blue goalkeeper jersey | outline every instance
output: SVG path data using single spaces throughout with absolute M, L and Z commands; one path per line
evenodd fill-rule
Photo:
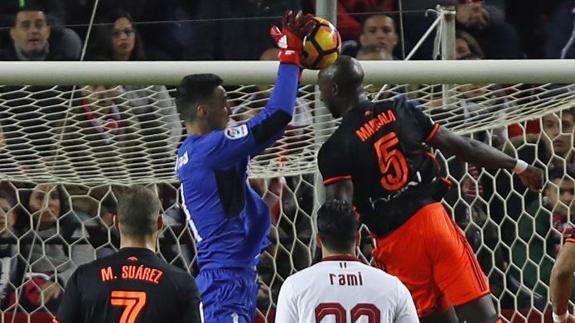
M 261 253 L 269 244 L 268 235 L 272 224 L 269 209 L 260 197 L 249 185 L 247 179 L 247 169 L 250 158 L 256 155 L 275 142 L 283 133 L 293 114 L 298 85 L 299 67 L 289 64 L 280 64 L 275 88 L 265 109 L 245 124 L 211 132 L 203 136 L 189 135 L 178 150 L 178 159 L 176 165 L 176 172 L 181 185 L 182 203 L 197 243 L 197 260 L 200 269 L 253 267 L 257 264 Z

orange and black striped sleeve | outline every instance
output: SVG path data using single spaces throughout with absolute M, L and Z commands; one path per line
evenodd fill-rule
M 339 142 L 338 136 L 333 136 L 321 147 L 318 156 L 318 167 L 323 178 L 324 185 L 330 185 L 338 182 L 352 179 L 352 169 L 351 156 L 346 151 L 345 143 Z

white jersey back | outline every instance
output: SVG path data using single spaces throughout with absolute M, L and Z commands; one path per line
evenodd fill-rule
M 396 278 L 376 268 L 365 265 L 353 257 L 343 256 L 327 258 L 320 262 L 287 278 L 280 290 L 275 323 L 292 323 L 296 322 L 311 323 L 340 323 L 353 322 L 370 323 L 389 322 L 412 323 L 419 322 L 414 304 L 410 294 L 406 287 Z

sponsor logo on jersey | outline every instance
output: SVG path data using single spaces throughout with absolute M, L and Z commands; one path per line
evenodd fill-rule
M 233 140 L 242 138 L 248 135 L 248 130 L 247 125 L 242 125 L 238 126 L 225 129 L 224 134 L 226 138 Z
M 178 157 L 177 161 L 176 162 L 176 168 L 175 166 L 176 171 L 184 165 L 188 163 L 189 159 L 188 157 L 188 153 L 186 151 L 182 156 Z

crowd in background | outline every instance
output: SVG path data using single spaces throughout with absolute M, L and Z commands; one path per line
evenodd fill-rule
M 313 12 L 314 0 L 232 0 L 160 1 L 100 0 L 94 12 L 94 0 L 38 1 L 5 0 L 0 2 L 0 60 L 41 61 L 81 60 L 272 60 L 278 57 L 267 31 L 288 8 Z M 548 285 L 550 270 L 563 238 L 575 234 L 570 217 L 575 191 L 575 168 L 574 141 L 575 109 L 566 109 L 526 123 L 477 133 L 472 136 L 546 170 L 548 182 L 541 196 L 530 192 L 506 172 L 493 173 L 447 158 L 449 175 L 457 184 L 444 201 L 476 251 L 501 307 L 516 310 L 535 308 L 544 311 L 548 305 Z M 164 86 L 92 85 L 76 89 L 69 87 L 31 87 L 19 92 L 20 87 L 0 86 L 0 168 L 8 172 L 34 171 L 60 150 L 69 163 L 85 165 L 84 174 L 109 178 L 126 176 L 152 176 L 161 169 L 155 165 L 171 161 L 183 131 L 169 89 Z M 0 182 L 0 308 L 15 311 L 55 310 L 70 273 L 79 265 L 117 250 L 118 237 L 111 220 L 117 206 L 113 187 L 104 184 L 97 186 Z M 575 58 L 575 1 L 496 0 L 474 1 L 421 0 L 339 0 L 338 5 L 338 28 L 344 41 L 342 52 L 362 60 L 403 60 L 436 17 L 425 12 L 438 4 L 453 5 L 457 11 L 456 59 L 549 58 Z M 313 175 L 250 180 L 253 187 L 263 196 L 273 215 L 272 246 L 267 250 L 258 269 L 261 282 L 258 306 L 263 314 L 271 316 L 280 285 L 289 274 L 309 266 L 314 260 L 312 221 L 316 189 Z M 166 226 L 161 239 L 160 252 L 166 260 L 195 273 L 193 240 L 186 226 L 186 216 L 179 205 L 178 185 L 169 183 L 153 185 L 163 203 Z M 241 122 L 253 115 L 267 100 L 266 86 L 256 86 L 248 97 L 234 99 L 234 122 Z M 288 134 L 299 139 L 310 135 L 315 107 L 301 96 Z M 465 121 L 491 96 L 484 87 L 469 85 L 458 100 Z M 433 59 L 432 38 L 417 51 L 413 59 Z M 363 260 L 370 261 L 371 239 L 364 230 L 360 249 Z M 424 105 L 429 114 L 440 116 L 443 108 L 432 99 Z M 50 170 L 63 179 L 71 168 L 60 162 Z M 63 145 L 56 148 L 53 136 L 61 136 Z M 128 154 L 133 157 L 130 164 L 117 157 Z M 506 104 L 503 97 L 493 111 Z M 32 144 L 35 154 L 26 154 Z M 95 164 L 104 159 L 107 166 Z M 150 140 L 137 140 L 140 135 Z M 153 157 L 143 152 L 154 151 Z

